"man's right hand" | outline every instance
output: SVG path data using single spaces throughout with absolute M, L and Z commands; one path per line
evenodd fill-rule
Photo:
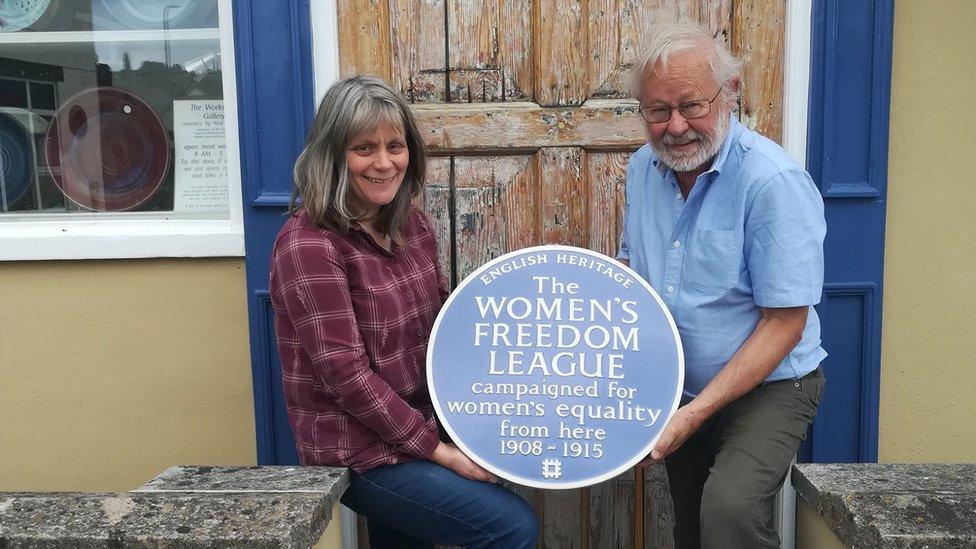
M 496 477 L 472 461 L 458 449 L 455 445 L 447 443 L 440 442 L 431 457 L 431 461 L 451 470 L 464 477 L 476 481 L 493 482 L 497 482 Z
M 666 457 L 678 449 L 692 435 L 698 430 L 706 419 L 697 411 L 695 407 L 690 404 L 679 408 L 669 421 L 650 454 L 637 465 L 644 467 L 662 463 Z

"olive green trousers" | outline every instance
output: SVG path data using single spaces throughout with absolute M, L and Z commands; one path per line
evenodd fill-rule
M 799 446 L 818 408 L 826 382 L 820 368 L 802 378 L 763 384 L 750 391 L 713 416 L 675 452 L 665 459 L 675 511 L 675 549 L 702 548 L 706 549 L 779 548 L 780 541 L 773 524 L 773 504 Z

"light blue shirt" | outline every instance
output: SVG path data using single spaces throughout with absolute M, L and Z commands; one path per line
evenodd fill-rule
M 811 306 L 801 340 L 765 381 L 799 378 L 815 369 L 827 354 L 820 346 L 820 319 L 812 306 L 820 302 L 823 282 L 823 243 L 826 230 L 822 197 L 810 177 L 781 147 L 732 119 L 727 137 L 709 170 L 699 176 L 686 201 L 681 194 L 674 173 L 660 162 L 647 144 L 629 159 L 626 184 L 626 218 L 618 258 L 629 260 L 630 266 L 657 290 L 673 314 L 683 343 L 686 369 L 685 394 L 696 396 L 730 359 L 752 333 L 761 317 L 761 308 Z

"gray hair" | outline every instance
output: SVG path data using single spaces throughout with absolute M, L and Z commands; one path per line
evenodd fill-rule
M 631 89 L 634 97 L 639 97 L 642 85 L 659 61 L 666 68 L 671 56 L 681 51 L 697 50 L 705 55 L 716 83 L 724 87 L 728 82 L 739 75 L 741 61 L 731 54 L 726 45 L 700 25 L 689 22 L 680 22 L 674 23 L 661 21 L 655 28 L 649 37 L 647 46 L 633 67 L 631 77 Z M 733 101 L 737 99 L 737 95 L 729 95 L 729 99 Z M 734 90 L 726 89 L 726 94 L 732 94 Z
M 410 158 L 403 181 L 392 202 L 381 207 L 377 217 L 376 229 L 398 240 L 410 209 L 412 199 L 420 193 L 424 182 L 426 160 L 423 140 L 409 106 L 401 95 L 379 77 L 360 75 L 337 81 L 326 93 L 321 102 L 306 141 L 305 147 L 296 161 L 293 172 L 294 186 L 289 212 L 293 214 L 300 208 L 304 208 L 309 218 L 316 225 L 344 232 L 364 214 L 350 207 L 350 182 L 346 151 L 349 141 L 363 132 L 372 130 L 384 122 L 403 132 Z

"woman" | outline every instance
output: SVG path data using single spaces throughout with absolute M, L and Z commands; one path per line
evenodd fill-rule
M 494 483 L 494 478 L 451 444 L 441 441 L 427 389 L 424 364 L 429 333 L 446 295 L 437 261 L 435 236 L 425 216 L 410 204 L 425 182 L 425 149 L 412 114 L 402 97 L 377 77 L 359 76 L 337 82 L 322 100 L 304 150 L 295 165 L 295 195 L 301 199 L 277 237 L 271 262 L 270 289 L 288 413 L 302 464 L 344 466 L 353 469 L 352 481 L 341 502 L 367 518 L 371 547 L 430 547 L 434 544 L 508 548 L 534 547 L 539 525 L 530 508 L 522 499 Z

